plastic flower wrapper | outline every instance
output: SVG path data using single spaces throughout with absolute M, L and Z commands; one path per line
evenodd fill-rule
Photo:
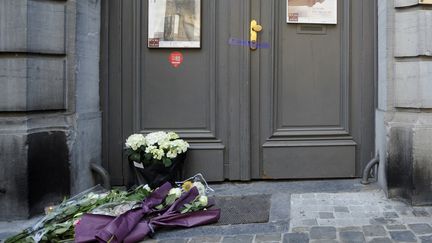
M 73 223 L 76 218 L 80 216 L 80 212 L 87 210 L 90 210 L 93 204 L 107 196 L 107 190 L 99 185 L 80 193 L 67 200 L 65 200 L 59 205 L 54 207 L 52 211 L 38 221 L 34 226 L 24 230 L 23 232 L 8 239 L 4 242 L 37 242 L 46 240 L 58 236 L 59 240 L 71 236 L 67 231 L 71 231 L 73 236 Z M 50 234 L 50 238 L 46 236 Z
M 195 187 L 199 190 L 199 195 L 204 196 L 205 196 L 214 192 L 214 190 L 210 187 L 208 185 L 206 181 L 201 173 L 199 173 L 183 181 L 177 182 L 176 181 L 176 185 L 180 187 L 186 192 Z
M 128 211 L 136 208 L 140 206 L 137 202 L 133 201 L 134 202 L 120 202 L 108 203 L 100 206 L 92 210 L 90 213 L 95 214 L 111 216 L 118 216 Z
M 136 192 L 141 192 L 134 195 L 129 196 L 127 199 L 104 204 L 99 206 L 95 208 L 91 211 L 89 213 L 102 215 L 113 216 L 117 216 L 122 214 L 128 211 L 139 207 L 139 205 L 143 198 L 146 198 L 152 191 L 148 185 L 142 185 L 137 187 L 133 190 Z M 145 196 L 141 194 L 146 194 Z
M 74 236 L 74 228 L 84 214 L 102 205 L 113 203 L 121 203 L 130 202 L 134 205 L 137 201 L 141 201 L 150 194 L 150 189 L 144 186 L 140 186 L 129 192 L 125 191 L 113 190 L 109 191 L 98 185 L 76 195 L 68 200 L 63 201 L 61 204 L 53 208 L 53 211 L 48 214 L 40 220 L 32 227 L 25 230 L 19 234 L 12 237 L 6 240 L 7 243 L 18 242 L 53 242 L 67 240 L 72 240 Z

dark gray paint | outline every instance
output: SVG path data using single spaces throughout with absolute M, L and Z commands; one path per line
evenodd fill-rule
M 102 73 L 107 76 L 104 85 L 104 124 L 105 157 L 115 185 L 128 181 L 127 162 L 122 154 L 124 139 L 130 134 L 136 132 L 146 133 L 157 130 L 174 130 L 191 143 L 192 154 L 186 163 L 188 175 L 199 172 L 214 181 L 227 180 L 244 180 L 263 178 L 294 178 L 351 177 L 360 175 L 363 162 L 373 157 L 374 37 L 374 16 L 375 7 L 373 1 L 339 1 L 339 25 L 324 26 L 315 34 L 311 28 L 300 28 L 296 25 L 287 25 L 285 18 L 285 1 L 232 1 L 226 0 L 202 2 L 202 49 L 180 49 L 184 56 L 184 62 L 177 70 L 168 63 L 168 55 L 173 50 L 147 49 L 147 2 L 134 0 L 118 1 L 105 1 L 105 30 Z M 227 44 L 229 37 L 248 39 L 251 16 L 265 27 L 259 38 L 263 41 L 271 43 L 272 48 L 251 52 L 248 47 L 231 46 Z M 315 171 L 327 170 L 321 174 Z
M 264 31 L 260 34 L 261 41 L 273 43 L 274 49 L 262 49 L 252 54 L 252 64 L 252 178 L 319 178 L 350 177 L 359 176 L 363 164 L 373 155 L 374 93 L 374 48 L 374 15 L 375 7 L 372 1 L 339 1 L 338 24 L 312 28 L 302 28 L 297 25 L 286 24 L 286 1 L 271 1 L 271 4 L 256 0 L 254 4 L 254 14 L 260 16 Z

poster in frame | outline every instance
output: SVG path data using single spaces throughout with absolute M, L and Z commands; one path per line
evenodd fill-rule
M 337 24 L 337 0 L 287 0 L 287 23 L 308 24 Z
M 201 48 L 201 0 L 148 0 L 148 48 Z

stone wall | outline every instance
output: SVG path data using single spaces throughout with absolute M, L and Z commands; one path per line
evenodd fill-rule
M 91 162 L 100 163 L 101 151 L 101 118 L 99 106 L 99 50 L 100 0 L 69 1 L 3 0 L 0 4 L 0 163 L 2 167 L 0 171 L 0 219 L 24 218 L 40 212 L 47 204 L 57 202 L 67 195 L 80 191 L 94 184 L 89 166 Z
M 380 183 L 387 189 L 389 197 L 399 197 L 407 200 L 414 205 L 432 204 L 432 5 L 420 5 L 417 0 L 397 0 L 393 1 L 378 1 L 379 37 L 378 44 L 379 60 L 378 103 L 376 128 L 377 134 L 377 149 L 381 152 Z

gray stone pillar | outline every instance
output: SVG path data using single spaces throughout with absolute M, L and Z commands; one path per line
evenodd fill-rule
M 381 151 L 382 164 L 380 173 L 381 177 L 380 183 L 387 188 L 389 197 L 398 197 L 403 198 L 415 205 L 421 205 L 432 204 L 432 62 L 432 9 L 423 5 L 419 5 L 417 0 L 397 0 L 393 1 L 378 1 L 379 7 L 379 96 L 379 106 L 377 110 L 377 148 Z
M 89 166 L 91 162 L 100 163 L 101 134 L 101 123 L 99 107 L 99 53 L 100 0 L 68 1 L 4 0 L 0 2 L 0 162 L 2 169 L 0 173 L 0 219 L 25 218 L 32 214 L 40 213 L 45 205 L 55 203 L 70 194 L 92 186 L 93 182 Z

